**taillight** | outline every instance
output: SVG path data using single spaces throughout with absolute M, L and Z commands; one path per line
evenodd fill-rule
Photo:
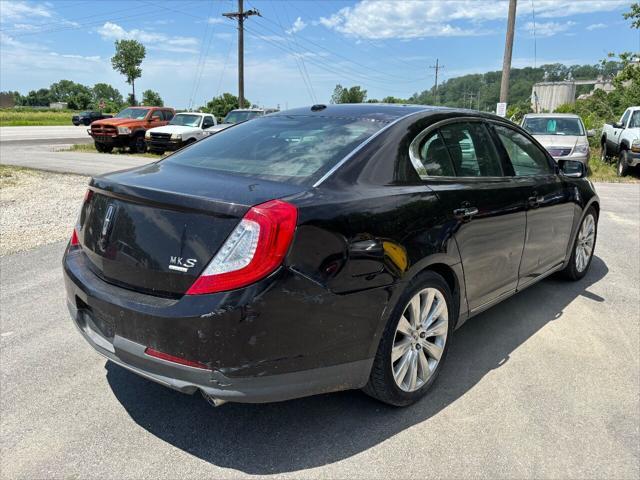
M 179 357 L 175 356 L 147 347 L 144 353 L 147 355 L 164 360 L 170 362 L 191 367 L 195 368 L 206 369 L 210 369 L 208 366 L 198 361 L 189 360 Z
M 297 210 L 295 206 L 279 200 L 273 200 L 251 208 L 230 235 L 212 260 L 186 293 L 190 295 L 213 293 L 235 289 L 251 284 L 273 272 L 284 260 L 294 235 L 297 219 Z
M 70 246 L 73 247 L 78 247 L 80 246 L 78 237 L 77 232 L 77 227 L 74 227 L 70 242 Z M 90 189 L 87 189 L 84 195 L 83 201 L 83 205 L 90 201 L 94 192 Z

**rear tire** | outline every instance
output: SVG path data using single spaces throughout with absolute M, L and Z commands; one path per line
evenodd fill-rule
M 576 281 L 584 277 L 590 268 L 596 244 L 597 236 L 597 224 L 598 218 L 597 213 L 594 207 L 590 207 L 584 217 L 581 224 L 575 239 L 569 263 L 565 267 L 562 272 L 565 277 L 570 280 Z
M 617 170 L 616 170 L 618 177 L 625 177 L 628 173 L 629 168 L 627 158 L 627 152 L 626 150 L 622 150 L 619 155 L 617 165 Z
M 102 144 L 104 143 L 95 142 L 95 147 L 98 152 L 103 153 L 111 153 L 113 149 L 113 146 Z
M 363 391 L 374 398 L 394 406 L 408 406 L 423 397 L 434 383 L 445 360 L 454 326 L 457 309 L 449 287 L 444 279 L 435 272 L 427 271 L 418 276 L 409 284 L 400 298 L 384 330 L 373 364 L 369 380 Z M 420 312 L 415 318 L 411 312 Z M 414 318 L 420 319 L 414 323 Z

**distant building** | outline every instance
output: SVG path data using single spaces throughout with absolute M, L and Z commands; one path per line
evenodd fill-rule
M 572 104 L 576 102 L 576 85 L 593 85 L 592 91 L 587 94 L 580 95 L 579 99 L 586 98 L 592 95 L 594 91 L 601 89 L 608 93 L 615 90 L 611 80 L 605 79 L 600 75 L 596 80 L 570 80 L 555 82 L 540 82 L 533 85 L 531 99 L 531 106 L 534 113 L 554 112 L 557 107 L 564 104 Z
M 15 105 L 15 99 L 13 93 L 6 93 L 2 92 L 4 93 L 0 93 L 0 108 L 13 108 Z
M 49 104 L 49 109 L 63 110 L 68 108 L 68 103 L 66 102 L 53 102 Z

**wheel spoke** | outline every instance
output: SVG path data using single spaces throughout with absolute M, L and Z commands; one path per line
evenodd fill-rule
M 411 356 L 411 361 L 409 369 L 409 390 L 415 390 L 417 381 L 418 365 L 418 359 L 417 355 L 414 350 Z
M 407 337 L 402 341 L 397 343 L 393 346 L 392 353 L 392 363 L 394 363 L 401 357 L 410 349 L 411 345 L 411 341 Z
M 423 347 L 426 351 L 428 355 L 438 361 L 439 361 L 442 355 L 443 348 L 438 345 L 427 340 L 423 340 L 421 343 Z
M 426 381 L 427 379 L 430 375 L 430 370 L 427 357 L 423 349 L 420 349 L 418 355 L 418 360 L 422 373 L 422 377 L 421 377 L 423 381 Z
M 426 331 L 426 337 L 443 336 L 447 331 L 447 321 L 445 318 L 441 318 L 433 323 Z
M 400 387 L 402 385 L 405 377 L 409 368 L 411 360 L 409 354 L 405 354 L 402 358 L 397 368 L 394 373 L 394 376 L 397 383 Z
M 400 319 L 397 329 L 399 331 L 406 336 L 411 336 L 412 334 L 413 329 L 410 323 L 404 314 Z
M 420 295 L 415 295 L 411 300 L 409 308 L 411 325 L 415 328 L 419 327 L 420 319 Z
M 428 290 L 425 301 L 422 302 L 422 307 L 420 315 L 420 322 L 424 324 L 430 312 L 434 302 L 435 294 L 435 290 Z
M 443 314 L 446 308 L 446 302 L 438 297 L 437 303 L 433 310 L 428 317 L 425 322 L 425 327 L 428 328 Z

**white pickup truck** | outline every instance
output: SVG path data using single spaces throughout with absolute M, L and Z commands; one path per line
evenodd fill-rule
M 625 176 L 631 167 L 637 167 L 640 163 L 640 106 L 628 107 L 619 121 L 612 124 L 605 124 L 602 130 L 601 143 L 601 159 L 606 162 L 611 158 L 617 156 L 617 170 L 618 176 Z
M 148 129 L 145 134 L 145 142 L 149 151 L 153 153 L 162 154 L 166 151 L 172 151 L 204 138 L 210 134 L 209 129 L 217 125 L 216 119 L 212 114 L 196 112 L 182 112 L 175 115 L 167 125 Z

